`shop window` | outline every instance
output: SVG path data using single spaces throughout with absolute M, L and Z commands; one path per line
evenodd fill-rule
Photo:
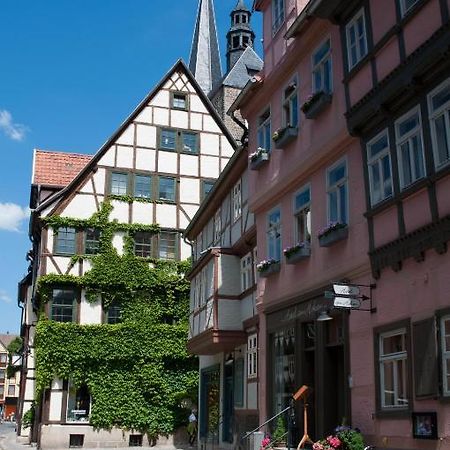
M 81 387 L 76 387 L 73 383 L 69 383 L 68 395 L 67 412 L 67 422 L 88 422 L 89 419 L 91 400 L 90 394 L 86 385 L 82 385 Z
M 50 303 L 50 319 L 59 322 L 73 322 L 77 319 L 75 314 L 76 310 L 75 305 L 76 307 L 78 293 L 73 289 L 53 289 L 52 296 Z
M 63 255 L 72 255 L 76 253 L 76 232 L 75 228 L 67 227 L 61 227 L 56 231 L 55 240 L 55 253 Z

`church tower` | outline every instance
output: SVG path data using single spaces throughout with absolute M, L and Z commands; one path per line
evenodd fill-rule
M 250 24 L 251 18 L 251 12 L 246 6 L 244 0 L 238 0 L 237 5 L 231 13 L 231 27 L 227 34 L 227 73 L 230 71 L 242 55 L 247 47 L 254 48 L 254 44 L 255 34 L 252 29 Z
M 204 91 L 207 95 L 219 85 L 222 79 L 222 73 L 215 15 L 214 4 L 213 0 L 200 0 L 198 10 L 196 23 L 190 56 L 189 67 L 195 78 Z

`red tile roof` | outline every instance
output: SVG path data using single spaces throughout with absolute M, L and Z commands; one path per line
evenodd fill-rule
M 75 177 L 86 165 L 92 159 L 91 155 L 72 153 L 39 150 L 35 149 L 34 166 L 32 184 L 37 185 L 64 187 L 70 183 Z

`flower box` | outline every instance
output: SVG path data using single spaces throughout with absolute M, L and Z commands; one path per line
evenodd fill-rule
M 258 148 L 258 150 L 250 155 L 249 159 L 250 161 L 250 169 L 253 170 L 258 170 L 260 166 L 264 165 L 270 158 L 270 154 L 267 150 L 260 148 Z
M 297 245 L 285 250 L 284 252 L 286 259 L 286 264 L 295 264 L 300 261 L 309 258 L 311 253 L 311 249 L 309 244 L 305 244 L 301 245 Z
M 319 91 L 311 96 L 303 105 L 301 108 L 305 115 L 307 119 L 315 119 L 322 111 L 327 105 L 331 103 L 332 95 L 327 93 L 323 91 Z
M 298 127 L 287 126 L 287 127 L 281 129 L 276 131 L 273 135 L 273 139 L 275 143 L 275 147 L 278 149 L 285 147 L 297 138 L 298 134 Z
M 321 232 L 318 237 L 319 241 L 319 245 L 322 247 L 328 247 L 332 245 L 336 242 L 346 239 L 348 235 L 348 228 L 347 224 L 340 223 L 332 224 L 326 229 Z
M 257 268 L 260 277 L 265 278 L 273 274 L 274 273 L 279 272 L 280 268 L 280 262 L 271 259 L 267 261 L 263 261 L 257 264 Z

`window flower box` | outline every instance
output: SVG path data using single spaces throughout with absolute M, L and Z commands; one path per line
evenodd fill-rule
M 250 169 L 253 170 L 257 170 L 263 165 L 270 159 L 270 154 L 267 150 L 260 147 L 261 148 L 258 148 L 256 152 L 252 153 L 249 157 L 250 165 Z
M 331 103 L 332 95 L 323 91 L 318 91 L 308 97 L 307 101 L 303 104 L 301 108 L 305 115 L 307 119 L 315 119 L 322 111 L 327 105 Z
M 280 261 L 274 260 L 275 259 L 270 259 L 268 260 L 264 260 L 258 263 L 256 267 L 259 273 L 260 277 L 265 278 L 273 274 L 274 273 L 279 272 L 280 268 Z
M 289 125 L 285 127 L 278 130 L 273 133 L 272 138 L 275 143 L 275 147 L 278 149 L 282 149 L 295 140 L 298 134 L 298 127 L 293 127 Z
M 284 250 L 284 254 L 286 258 L 286 264 L 295 264 L 300 261 L 309 258 L 310 254 L 311 254 L 311 250 L 309 242 L 301 242 L 293 246 L 285 249 Z
M 346 239 L 348 235 L 348 225 L 344 223 L 336 222 L 332 222 L 325 228 L 318 233 L 319 245 L 322 247 L 328 247 L 332 245 L 336 242 Z

